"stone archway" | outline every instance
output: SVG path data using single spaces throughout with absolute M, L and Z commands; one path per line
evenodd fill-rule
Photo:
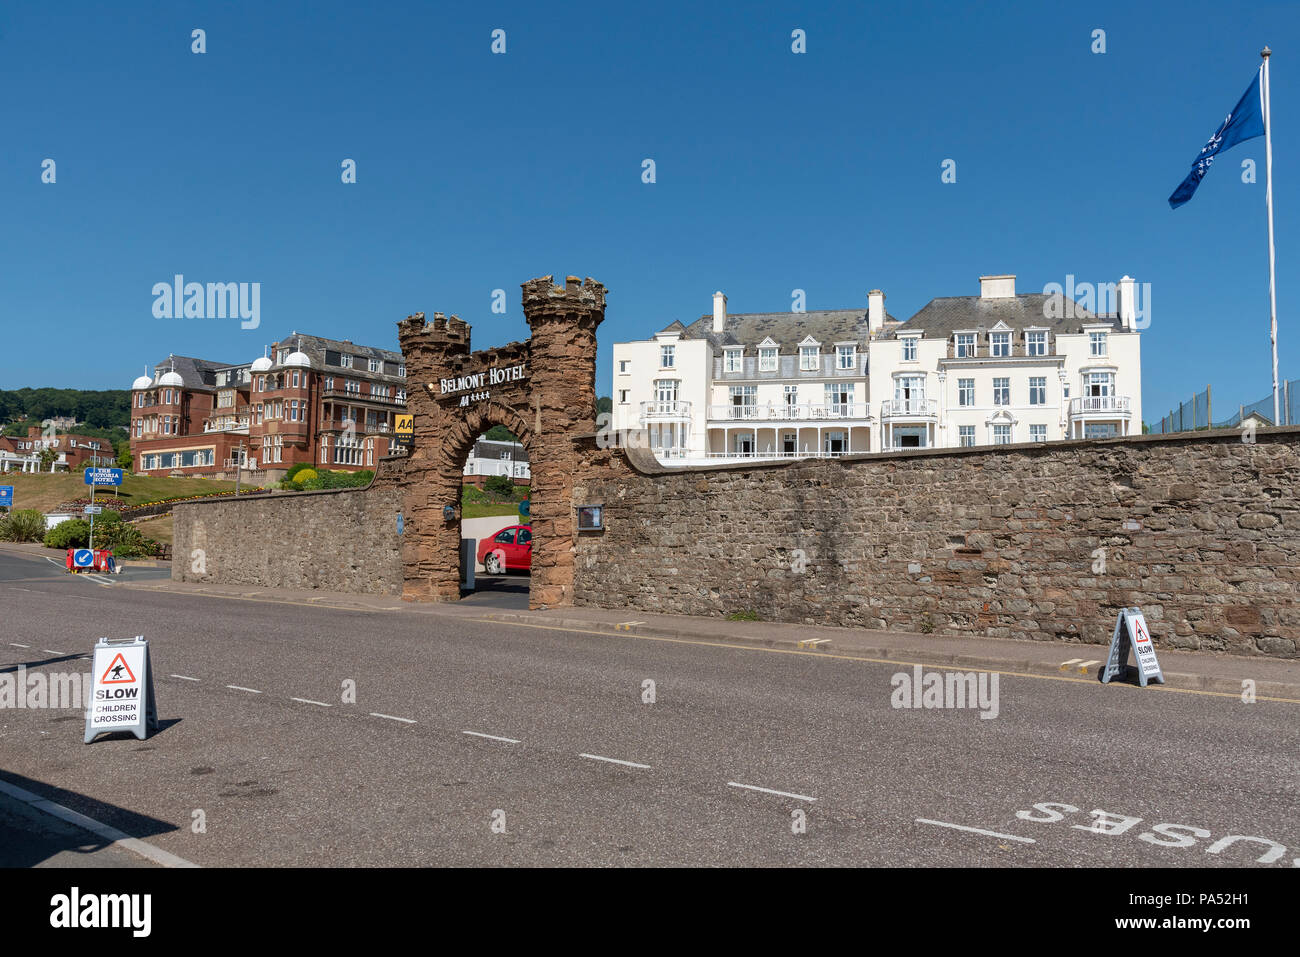
M 470 352 L 470 326 L 458 317 L 435 313 L 430 323 L 421 312 L 397 324 L 409 384 L 407 409 L 414 417 L 414 446 L 403 471 L 403 598 L 419 601 L 446 601 L 459 599 L 460 502 L 463 458 L 478 436 L 496 423 L 513 431 L 529 452 L 531 479 L 530 512 L 533 535 L 530 607 L 539 609 L 573 603 L 575 514 L 573 491 L 581 473 L 582 455 L 577 439 L 595 432 L 595 383 L 596 329 L 604 317 L 605 287 L 594 280 L 569 276 L 562 288 L 546 276 L 522 284 L 523 309 L 530 327 L 531 339 L 477 352 Z M 447 505 L 456 509 L 453 521 L 443 518 Z

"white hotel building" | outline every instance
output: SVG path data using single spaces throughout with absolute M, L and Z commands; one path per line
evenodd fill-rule
M 832 456 L 907 448 L 948 447 L 1100 437 L 1141 433 L 1140 335 L 1136 323 L 1135 281 L 1126 276 L 1115 285 L 1115 314 L 1098 315 L 1058 294 L 1015 294 L 1015 276 L 987 276 L 980 279 L 980 296 L 935 298 L 904 323 L 886 314 L 883 292 L 871 290 L 867 309 L 728 315 L 726 296 L 714 293 L 714 313 L 685 326 L 677 320 L 649 340 L 619 343 L 613 346 L 613 429 L 644 429 L 657 456 L 667 463 L 692 464 L 732 459 Z

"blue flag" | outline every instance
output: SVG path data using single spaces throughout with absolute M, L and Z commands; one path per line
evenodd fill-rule
M 1258 71 L 1255 78 L 1237 104 L 1224 120 L 1221 126 L 1202 149 L 1189 174 L 1169 198 L 1170 208 L 1176 208 L 1190 200 L 1218 154 L 1245 140 L 1263 135 L 1265 131 L 1262 110 L 1260 90 L 1260 75 Z

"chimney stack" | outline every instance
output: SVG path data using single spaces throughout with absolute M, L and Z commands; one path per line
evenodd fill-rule
M 869 308 L 868 317 L 870 333 L 876 333 L 882 329 L 885 318 L 885 294 L 879 289 L 869 290 Z
M 713 294 L 713 314 L 712 331 L 716 334 L 724 333 L 727 316 L 727 298 L 723 292 L 718 291 Z
M 1015 275 L 1010 275 L 980 276 L 981 290 L 981 299 L 1015 298 Z
M 1122 329 L 1127 332 L 1136 331 L 1135 280 L 1126 274 L 1118 283 L 1117 294 L 1117 306 Z

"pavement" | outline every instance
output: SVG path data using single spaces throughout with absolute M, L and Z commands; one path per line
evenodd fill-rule
M 143 844 L 145 861 L 221 866 L 638 865 L 864 865 L 1290 867 L 1300 860 L 1300 696 L 1261 694 L 1253 704 L 1211 687 L 1100 685 L 1093 676 L 1032 668 L 1057 656 L 1101 659 L 1105 649 L 839 629 L 608 613 L 582 609 L 533 612 L 472 604 L 418 606 L 387 596 L 350 596 L 112 579 L 107 585 L 55 569 L 40 556 L 0 547 L 0 675 L 81 670 L 95 636 L 143 634 L 150 639 L 162 727 L 145 741 L 110 734 L 83 746 L 81 709 L 0 709 L 0 780 Z M 934 707 L 900 706 L 923 654 L 955 673 L 959 653 L 1006 663 L 983 675 L 979 703 Z M 1161 654 L 1167 671 L 1196 678 L 1296 684 L 1291 662 Z M 32 833 L 23 863 L 52 862 L 74 845 Z
M 640 637 L 759 645 L 775 649 L 812 650 L 822 654 L 1048 675 L 1099 676 L 1109 649 L 1103 645 L 1048 641 L 1038 642 L 971 636 L 872 630 L 821 625 L 653 614 L 633 610 L 580 607 L 537 611 L 528 610 L 528 576 L 516 574 L 496 576 L 476 573 L 477 590 L 455 604 L 414 604 L 393 596 L 351 594 L 308 589 L 269 588 L 241 585 L 172 582 L 167 572 L 170 562 L 126 561 L 124 574 L 113 578 L 114 584 L 182 594 L 407 613 L 480 617 L 534 627 L 635 635 Z M 1300 660 L 1159 649 L 1166 690 L 1199 690 L 1241 696 L 1244 682 L 1253 680 L 1255 696 L 1300 701 Z M 37 545 L 0 544 L 0 554 L 11 552 L 48 558 L 54 552 Z

